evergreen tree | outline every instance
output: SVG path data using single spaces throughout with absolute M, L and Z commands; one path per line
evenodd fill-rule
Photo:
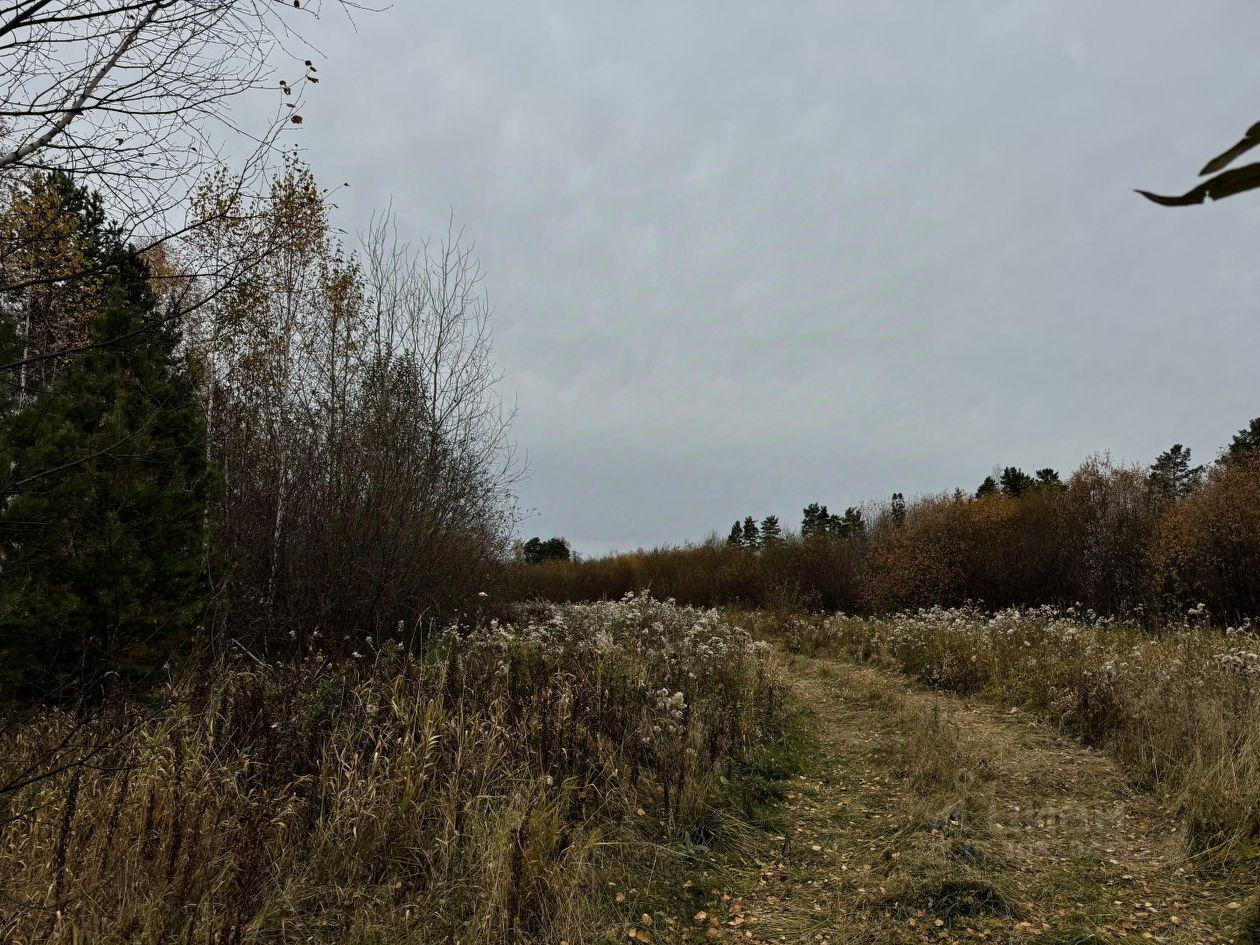
M 1240 430 L 1233 438 L 1222 459 L 1228 463 L 1237 461 L 1256 452 L 1260 447 L 1260 416 L 1251 420 L 1248 426 Z
M 889 517 L 890 521 L 894 527 L 900 527 L 905 524 L 907 512 L 903 493 L 897 492 L 892 494 L 889 510 Z
M 740 522 L 736 521 L 732 526 L 727 539 L 727 545 L 733 547 L 741 547 L 743 543 L 743 531 Z
M 804 509 L 801 531 L 802 537 L 808 539 L 814 537 L 825 536 L 840 539 L 863 533 L 865 527 L 860 510 L 850 506 L 843 515 L 829 513 L 826 505 L 812 503 Z
M 1202 477 L 1203 466 L 1191 466 L 1191 450 L 1180 444 L 1174 444 L 1171 448 L 1161 453 L 1152 465 L 1149 474 L 1149 482 L 1154 492 L 1166 501 L 1183 497 L 1193 490 Z
M 848 538 L 859 538 L 865 534 L 865 524 L 861 510 L 855 507 L 848 507 L 841 520 L 841 537 Z
M 1036 478 L 1035 485 L 1038 487 L 1054 487 L 1063 488 L 1063 483 L 1058 472 L 1052 468 L 1047 467 L 1036 471 Z
M 999 481 L 1002 493 L 1013 498 L 1017 498 L 1030 491 L 1034 484 L 1034 480 L 1021 470 L 1015 467 L 1005 467 L 1002 472 Z
M 864 531 L 865 527 L 860 510 L 854 507 L 848 507 L 843 515 L 839 514 L 831 514 L 826 517 L 822 533 L 837 539 L 843 539 L 860 536 Z
M 546 561 L 571 559 L 571 550 L 567 541 L 561 537 L 554 537 L 544 540 L 536 536 L 523 543 L 521 547 L 522 556 L 527 563 L 536 564 Z
M 801 530 L 802 537 L 806 539 L 825 534 L 829 529 L 831 517 L 828 513 L 827 507 L 815 502 L 807 506 L 803 511 Z
M 977 489 L 974 496 L 978 499 L 987 496 L 997 494 L 998 490 L 998 484 L 992 475 L 986 477 Z
M 752 516 L 748 516 L 743 520 L 742 531 L 742 547 L 752 550 L 758 549 L 761 543 L 758 527 Z
M 760 526 L 761 538 L 763 546 L 779 545 L 782 541 L 782 530 L 777 516 L 771 515 L 767 515 L 762 521 Z
M 4 417 L 2 468 L 8 502 L 0 512 L 0 541 L 4 562 L 0 586 L 0 686 L 21 700 L 47 695 L 94 696 L 108 672 L 134 682 L 163 665 L 188 642 L 203 613 L 204 520 L 209 488 L 202 417 L 188 374 L 176 352 L 178 333 L 156 320 L 146 264 L 118 242 L 112 249 L 102 306 L 91 328 L 92 349 L 67 362 L 55 380 L 33 401 Z

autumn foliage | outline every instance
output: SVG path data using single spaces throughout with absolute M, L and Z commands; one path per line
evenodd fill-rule
M 996 489 L 974 496 L 960 491 L 869 509 L 869 527 L 848 536 L 791 534 L 757 549 L 718 541 L 581 560 L 514 567 L 515 594 L 562 600 L 597 599 L 644 587 L 689 603 L 872 613 L 973 603 L 993 608 L 1032 605 L 1080 606 L 1105 614 L 1135 614 L 1152 622 L 1203 604 L 1213 616 L 1223 621 L 1260 614 L 1260 462 L 1247 456 L 1216 464 L 1204 480 L 1181 497 L 1170 497 L 1143 467 L 1117 464 L 1104 457 L 1090 457 L 1065 482 L 1034 485 L 1016 496 Z
M 1150 558 L 1152 590 L 1161 602 L 1203 602 L 1210 613 L 1224 615 L 1254 615 L 1260 612 L 1260 455 L 1236 462 L 1220 464 L 1212 470 L 1205 485 L 1170 507 L 1160 521 L 1152 544 Z

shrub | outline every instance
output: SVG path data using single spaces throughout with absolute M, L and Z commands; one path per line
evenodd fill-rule
M 1075 605 L 1120 617 L 1140 614 L 1151 624 L 1203 602 L 1221 620 L 1260 615 L 1260 457 L 1245 457 L 1216 465 L 1202 486 L 1174 499 L 1142 467 L 1118 465 L 1101 456 L 1088 459 L 1062 484 L 1047 470 L 1039 470 L 1039 479 L 1019 486 L 1018 496 L 991 489 L 974 498 L 960 492 L 892 503 L 865 517 L 870 524 L 838 534 L 824 528 L 825 507 L 811 507 L 806 535 L 788 535 L 759 549 L 710 540 L 697 545 L 661 548 L 587 560 L 508 569 L 509 596 L 571 601 L 614 598 L 643 586 L 693 605 L 789 608 L 857 613 L 891 613 L 907 609 L 981 602 L 988 607 Z
M 1205 485 L 1168 509 L 1160 524 L 1151 552 L 1151 581 L 1155 594 L 1164 602 L 1201 602 L 1219 619 L 1232 620 L 1260 613 L 1260 457 L 1252 456 L 1214 467 Z
M 732 605 L 749 607 L 851 609 L 860 605 L 859 584 L 864 545 L 859 539 L 840 540 L 827 536 L 788 536 L 756 550 L 711 539 L 698 545 L 659 548 L 578 561 L 545 561 L 529 566 L 514 562 L 505 573 L 506 594 L 517 600 L 539 599 L 565 602 L 615 599 L 644 587 L 659 597 L 668 597 L 691 606 L 710 607 Z

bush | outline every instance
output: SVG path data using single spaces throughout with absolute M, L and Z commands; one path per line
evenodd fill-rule
M 694 605 L 880 613 L 936 605 L 954 606 L 981 601 L 991 607 L 1050 604 L 1064 607 L 1077 604 L 1105 613 L 1127 614 L 1156 602 L 1178 607 L 1194 602 L 1172 595 L 1152 600 L 1148 567 L 1149 550 L 1163 511 L 1180 507 L 1160 500 L 1145 470 L 1096 457 L 1085 462 L 1064 484 L 1044 469 L 1039 480 L 1022 485 L 1019 497 L 994 490 L 975 498 L 959 492 L 922 498 L 908 506 L 899 498 L 865 517 L 870 525 L 838 534 L 813 527 L 807 535 L 789 535 L 758 549 L 710 540 L 696 545 L 651 549 L 601 558 L 510 569 L 507 592 L 519 599 L 584 600 L 613 599 L 640 586 Z
M 791 536 L 757 550 L 731 546 L 712 538 L 698 545 L 659 548 L 592 559 L 569 561 L 543 561 L 534 565 L 512 564 L 505 574 L 506 593 L 515 600 L 585 601 L 613 600 L 642 588 L 691 606 L 709 607 L 733 605 L 779 609 L 851 609 L 860 605 L 858 581 L 863 552 L 861 541 L 818 536 L 806 539 Z
M 993 492 L 974 498 L 959 494 L 923 499 L 908 510 L 903 527 L 877 529 L 862 582 L 864 597 L 873 613 L 939 605 L 954 606 L 978 600 L 992 607 L 1049 604 L 1067 606 L 1078 603 L 1104 612 L 1121 613 L 1143 604 L 1147 593 L 1144 556 L 1159 513 L 1144 471 L 1094 458 L 1083 464 L 1063 487 L 1053 483 L 1031 487 L 1019 497 Z
M 1205 485 L 1168 509 L 1161 522 L 1151 551 L 1151 581 L 1154 592 L 1162 602 L 1174 604 L 1203 603 L 1211 614 L 1226 621 L 1260 613 L 1260 457 L 1252 456 L 1214 467 Z

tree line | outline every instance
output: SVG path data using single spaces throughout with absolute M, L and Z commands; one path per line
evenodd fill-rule
M 862 613 L 977 602 L 993 607 L 1050 604 L 1159 621 L 1200 605 L 1222 622 L 1260 616 L 1260 421 L 1259 417 L 1237 432 L 1213 464 L 1194 465 L 1189 448 L 1175 443 L 1148 466 L 1116 464 L 1106 457 L 1090 457 L 1066 478 L 1048 466 L 1030 474 L 1013 465 L 996 470 L 971 491 L 960 490 L 908 500 L 901 494 L 835 515 L 819 502 L 803 508 L 799 530 L 782 529 L 776 516 L 746 517 L 732 526 L 726 538 L 573 562 L 549 562 L 516 574 L 516 594 L 565 600 L 612 597 L 643 588 L 693 604 L 817 608 Z

